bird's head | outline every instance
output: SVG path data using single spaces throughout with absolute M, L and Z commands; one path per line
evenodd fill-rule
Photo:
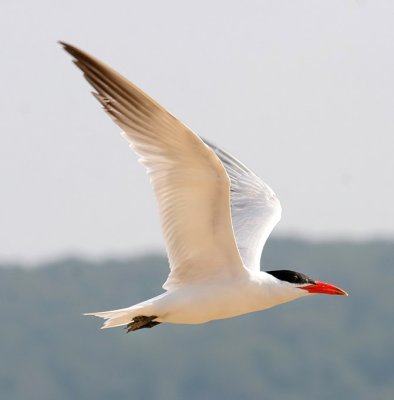
M 303 295 L 312 294 L 343 295 L 348 296 L 347 292 L 333 285 L 324 282 L 316 281 L 301 273 L 293 271 L 287 270 L 277 270 L 273 271 L 265 271 L 276 278 L 289 288 L 301 289 L 307 293 Z

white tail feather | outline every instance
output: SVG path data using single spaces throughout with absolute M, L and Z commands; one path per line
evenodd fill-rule
M 121 309 L 98 312 L 88 313 L 82 314 L 88 316 L 95 316 L 106 320 L 101 328 L 104 329 L 118 327 L 126 325 L 133 321 L 133 318 L 139 315 L 143 315 L 147 305 L 151 305 L 151 301 L 146 302 L 137 304 L 131 307 Z
M 98 312 L 88 313 L 82 314 L 89 316 L 95 316 L 106 320 L 101 328 L 102 329 L 118 327 L 126 325 L 133 321 L 134 317 L 142 315 L 144 316 L 159 315 L 161 314 L 154 305 L 158 301 L 163 298 L 166 294 L 163 294 L 156 297 L 137 304 L 133 306 L 126 308 L 121 309 Z
M 83 315 L 91 316 L 95 316 L 106 320 L 103 325 L 101 329 L 117 327 L 126 325 L 131 322 L 136 315 L 138 315 L 138 310 L 140 310 L 140 307 L 134 307 L 126 308 L 125 309 L 113 310 L 101 312 L 86 313 Z

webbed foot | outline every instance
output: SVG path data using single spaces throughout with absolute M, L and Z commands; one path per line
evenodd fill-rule
M 158 317 L 156 316 L 137 316 L 133 318 L 133 321 L 128 324 L 125 328 L 126 330 L 127 328 L 127 333 L 138 330 L 144 328 L 151 328 L 161 323 L 157 321 L 153 321 Z

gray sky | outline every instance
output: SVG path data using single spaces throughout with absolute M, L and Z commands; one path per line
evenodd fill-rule
M 13 260 L 35 261 L 71 253 L 93 256 L 125 254 L 163 248 L 158 216 L 148 179 L 116 127 L 89 93 L 90 89 L 67 55 L 55 42 L 60 39 L 76 45 L 98 57 L 128 77 L 194 130 L 232 153 L 251 168 L 275 190 L 283 206 L 283 217 L 275 231 L 278 235 L 293 233 L 312 238 L 350 238 L 394 237 L 394 138 L 394 1 L 357 1 L 347 0 L 303 1 L 142 1 L 2 0 L 0 4 L 0 88 L 0 261 Z

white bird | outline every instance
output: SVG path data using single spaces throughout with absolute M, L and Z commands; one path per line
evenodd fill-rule
M 74 62 L 83 72 L 85 77 L 95 90 L 94 95 L 117 125 L 123 130 L 122 134 L 136 153 L 149 174 L 159 207 L 161 223 L 170 265 L 170 273 L 163 286 L 165 292 L 153 298 L 127 308 L 86 314 L 104 318 L 105 322 L 102 328 L 126 326 L 128 332 L 151 327 L 161 323 L 199 324 L 214 320 L 227 318 L 262 310 L 312 294 L 348 295 L 345 291 L 332 285 L 314 280 L 301 273 L 285 270 L 264 272 L 260 270 L 260 258 L 265 242 L 281 216 L 281 206 L 273 190 L 244 165 L 229 154 L 202 139 L 138 88 L 115 71 L 100 61 L 71 45 L 60 42 L 66 51 L 74 57 Z

